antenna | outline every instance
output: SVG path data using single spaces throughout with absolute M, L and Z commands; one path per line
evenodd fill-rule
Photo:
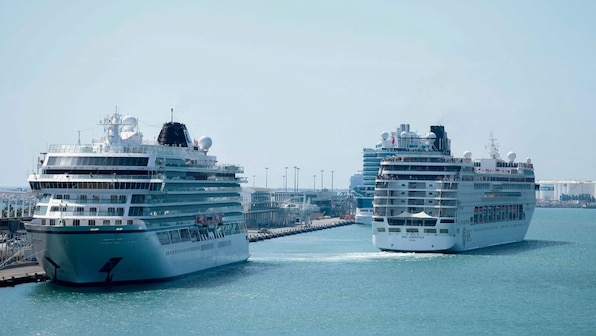
M 500 159 L 500 156 L 498 150 L 499 146 L 497 142 L 495 141 L 499 139 L 494 138 L 492 131 L 489 138 L 490 142 L 488 146 L 485 147 L 489 149 L 490 158 L 493 159 Z
M 173 108 L 171 108 L 171 122 L 173 122 Z

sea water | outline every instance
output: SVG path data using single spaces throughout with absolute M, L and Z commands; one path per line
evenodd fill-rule
M 0 335 L 476 335 L 480 334 L 503 335 L 595 335 L 596 329 L 596 209 L 548 209 L 538 208 L 524 242 L 454 255 L 441 254 L 380 252 L 371 244 L 371 226 L 352 225 L 263 241 L 250 244 L 251 257 L 248 262 L 209 271 L 167 283 L 96 288 L 69 288 L 46 283 L 28 284 L 0 289 Z

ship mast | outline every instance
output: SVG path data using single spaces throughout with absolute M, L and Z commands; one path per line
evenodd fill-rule
M 485 147 L 489 149 L 489 155 L 491 159 L 500 159 L 500 157 L 498 149 L 499 146 L 497 142 L 495 141 L 499 139 L 494 138 L 492 131 L 490 134 L 489 140 L 490 142 L 488 146 Z

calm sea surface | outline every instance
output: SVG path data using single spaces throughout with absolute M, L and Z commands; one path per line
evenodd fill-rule
M 529 335 L 596 335 L 596 209 L 537 209 L 525 241 L 504 247 L 490 248 L 458 255 L 389 253 L 379 252 L 372 246 L 370 227 L 354 225 L 275 239 L 251 244 L 251 258 L 245 263 L 162 284 L 114 287 L 105 289 L 71 289 L 47 283 L 19 285 L 13 288 L 0 288 L 0 335 L 264 335 Z

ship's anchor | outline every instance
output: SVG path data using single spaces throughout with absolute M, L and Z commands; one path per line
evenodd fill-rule
M 105 282 L 107 283 L 111 283 L 112 281 L 112 276 L 111 272 L 121 260 L 123 258 L 120 257 L 116 258 L 110 258 L 98 272 L 102 272 L 107 273 Z

